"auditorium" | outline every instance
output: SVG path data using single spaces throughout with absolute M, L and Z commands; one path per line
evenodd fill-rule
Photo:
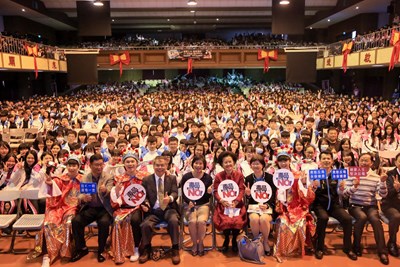
M 400 179 L 400 0 L 22 0 L 0 0 L 0 260 L 3 267 L 98 266 L 124 265 L 161 266 L 240 266 L 269 265 L 286 267 L 313 266 L 399 266 Z

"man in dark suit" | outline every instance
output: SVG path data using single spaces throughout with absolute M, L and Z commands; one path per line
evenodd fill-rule
M 383 199 L 381 207 L 384 214 L 389 220 L 389 240 L 387 245 L 388 247 L 389 254 L 395 257 L 399 256 L 398 248 L 396 242 L 396 237 L 399 229 L 400 219 L 400 153 L 396 155 L 395 162 L 396 168 L 388 172 L 387 171 L 388 178 L 386 182 L 387 184 L 388 192 L 387 197 Z
M 172 246 L 172 261 L 175 265 L 180 263 L 179 246 L 179 219 L 178 206 L 176 202 L 178 195 L 178 191 L 176 177 L 171 175 L 167 175 L 166 170 L 167 172 L 168 159 L 162 156 L 157 156 L 154 160 L 153 166 L 154 168 L 154 174 L 144 178 L 142 184 L 146 190 L 146 199 L 142 207 L 143 211 L 146 212 L 146 217 L 141 225 L 142 235 L 142 252 L 138 263 L 144 263 L 149 260 L 151 249 L 151 242 L 153 234 L 153 229 L 155 225 L 162 221 L 166 221 L 168 224 L 168 232 L 171 238 Z
M 72 221 L 73 237 L 75 241 L 75 252 L 70 262 L 76 262 L 84 256 L 88 254 L 88 249 L 85 242 L 84 231 L 85 227 L 94 221 L 97 221 L 98 231 L 98 254 L 97 258 L 98 262 L 104 262 L 105 258 L 102 254 L 104 250 L 109 233 L 109 227 L 112 222 L 112 216 L 113 210 L 110 201 L 110 193 L 114 180 L 112 176 L 103 172 L 104 162 L 102 155 L 98 154 L 94 154 L 90 159 L 90 166 L 91 172 L 83 178 L 82 183 L 97 183 L 97 194 L 81 194 L 80 199 L 82 204 L 82 208 Z
M 357 255 L 352 251 L 351 246 L 352 224 L 352 218 L 339 203 L 338 187 L 339 185 L 337 180 L 333 180 L 331 176 L 333 165 L 333 154 L 329 149 L 320 153 L 320 159 L 321 169 L 325 169 L 327 174 L 327 178 L 318 182 L 314 181 L 313 186 L 315 193 L 315 199 L 313 205 L 313 209 L 317 218 L 316 229 L 316 244 L 315 257 L 318 259 L 322 259 L 324 254 L 325 236 L 326 227 L 330 216 L 338 220 L 341 224 L 343 228 L 343 241 L 344 245 L 343 250 L 351 260 L 357 260 Z

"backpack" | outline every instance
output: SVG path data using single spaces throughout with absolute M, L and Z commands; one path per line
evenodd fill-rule
M 247 237 L 248 236 L 244 236 L 238 240 L 238 250 L 241 260 L 252 263 L 259 264 L 264 264 L 266 263 L 262 261 L 262 258 L 264 254 L 264 247 L 261 241 L 260 236 L 253 239 L 253 240 Z

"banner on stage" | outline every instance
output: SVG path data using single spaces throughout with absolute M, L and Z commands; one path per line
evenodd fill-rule
M 187 48 L 183 49 L 174 49 L 168 50 L 168 55 L 169 59 L 185 59 L 189 58 L 198 59 L 212 59 L 212 55 L 211 50 L 202 48 Z

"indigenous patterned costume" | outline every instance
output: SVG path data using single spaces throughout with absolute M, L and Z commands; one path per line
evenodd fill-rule
M 124 175 L 116 176 L 115 179 L 116 184 L 120 183 L 121 187 L 120 192 L 116 192 L 116 187 L 113 187 L 110 194 L 111 198 L 111 203 L 114 210 L 113 217 L 114 215 L 114 224 L 112 229 L 111 238 L 111 246 L 109 254 L 113 257 L 116 264 L 120 264 L 124 263 L 126 257 L 128 257 L 134 254 L 134 248 L 135 246 L 133 241 L 134 239 L 131 224 L 131 216 L 135 213 L 141 213 L 137 215 L 143 216 L 139 206 L 135 207 L 131 207 L 126 204 L 123 198 L 124 192 L 126 188 L 132 184 L 142 184 L 142 179 L 135 176 L 131 177 L 125 173 Z
M 48 196 L 46 200 L 46 210 L 44 224 L 40 232 L 38 233 L 35 244 L 35 249 L 31 255 L 27 258 L 36 258 L 42 254 L 44 245 L 46 246 L 51 264 L 59 256 L 63 258 L 70 258 L 72 249 L 72 239 L 71 222 L 77 211 L 79 203 L 80 183 L 82 176 L 78 174 L 76 178 L 71 179 L 66 173 L 59 178 L 57 177 L 53 178 L 53 186 L 48 186 Z
M 305 253 L 304 245 L 311 245 L 311 238 L 315 232 L 315 227 L 312 216 L 309 212 L 309 205 L 313 202 L 315 195 L 311 187 L 307 188 L 304 188 L 299 179 L 295 179 L 293 186 L 290 189 L 283 191 L 278 190 L 276 210 L 280 214 L 278 218 L 279 224 L 277 235 L 277 240 L 274 253 L 278 261 L 281 261 L 281 256 L 294 256 L 299 255 L 303 256 Z

